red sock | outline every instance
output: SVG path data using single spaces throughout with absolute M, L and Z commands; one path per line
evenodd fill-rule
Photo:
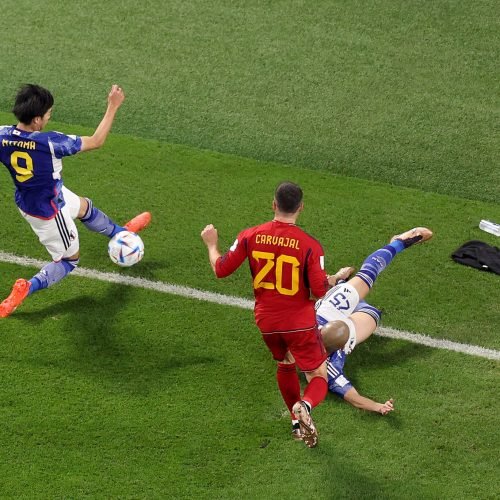
M 311 379 L 304 392 L 304 396 L 302 399 L 310 404 L 313 409 L 316 406 L 324 400 L 327 394 L 328 390 L 328 386 L 327 381 L 323 378 L 318 376 Z
M 292 408 L 295 403 L 301 399 L 299 377 L 296 368 L 295 363 L 292 364 L 278 363 L 277 370 L 277 378 L 278 386 L 284 401 L 290 412 L 292 412 Z

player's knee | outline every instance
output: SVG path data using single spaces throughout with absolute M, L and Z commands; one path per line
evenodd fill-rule
M 278 362 L 277 365 L 277 374 L 284 374 L 294 372 L 296 373 L 296 364 L 294 363 L 290 363 Z
M 309 383 L 312 379 L 317 377 L 322 378 L 326 381 L 328 380 L 327 366 L 326 362 L 323 362 L 319 367 L 314 370 L 308 371 L 303 373 Z
M 62 261 L 63 260 L 70 261 L 77 261 L 77 265 L 80 257 L 79 248 L 78 248 L 76 252 L 72 255 L 67 257 L 63 257 Z
M 67 258 L 61 260 L 68 274 L 69 273 L 71 272 L 78 266 L 79 262 L 79 254 L 76 254 L 76 257 L 74 256 Z
M 295 362 L 295 360 L 293 356 L 290 351 L 287 351 L 283 360 L 282 360 L 278 363 L 289 364 L 294 364 Z
M 83 219 L 87 218 L 90 214 L 92 210 L 93 204 L 91 200 L 91 199 L 84 197 L 80 197 L 80 208 L 78 213 L 78 217 L 79 219 Z

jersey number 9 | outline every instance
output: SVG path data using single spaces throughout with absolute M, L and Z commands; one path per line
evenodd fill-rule
M 10 158 L 12 167 L 17 173 L 16 178 L 17 182 L 25 182 L 30 179 L 34 176 L 33 171 L 33 161 L 31 157 L 28 153 L 24 152 L 17 151 L 12 153 Z M 25 166 L 19 165 L 19 160 L 22 160 Z

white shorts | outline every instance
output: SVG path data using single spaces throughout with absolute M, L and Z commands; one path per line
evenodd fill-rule
M 323 325 L 329 322 L 337 320 L 342 321 L 348 325 L 351 335 L 354 335 L 355 331 L 354 322 L 349 318 L 354 311 L 359 302 L 359 295 L 355 288 L 347 282 L 336 286 L 330 289 L 322 299 L 318 300 L 315 307 L 318 326 L 321 329 Z
M 328 291 L 322 299 L 318 300 L 315 307 L 316 311 L 316 319 L 320 330 L 326 323 L 334 321 L 342 321 L 348 326 L 349 332 L 349 338 L 343 349 L 346 354 L 350 354 L 356 345 L 356 329 L 354 324 L 350 317 L 355 310 L 360 300 L 357 290 L 348 282 L 337 285 Z
M 63 186 L 61 191 L 65 201 L 65 205 L 57 214 L 54 218 L 47 220 L 34 217 L 20 210 L 21 214 L 27 221 L 41 242 L 45 247 L 54 261 L 58 261 L 64 258 L 70 257 L 78 252 L 79 248 L 79 241 L 78 232 L 74 221 L 77 217 L 80 209 L 80 198 L 70 190 Z
M 358 292 L 348 281 L 347 283 L 337 285 L 329 290 L 322 299 L 318 300 L 315 307 L 319 325 L 336 320 L 344 320 L 350 317 L 355 310 L 360 300 Z

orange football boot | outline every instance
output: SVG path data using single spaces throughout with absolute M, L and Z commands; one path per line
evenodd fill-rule
M 125 229 L 130 232 L 137 233 L 147 227 L 151 221 L 151 212 L 143 212 L 132 219 L 124 225 Z
M 0 305 L 0 317 L 4 318 L 7 317 L 13 313 L 19 305 L 21 305 L 25 298 L 27 297 L 31 284 L 30 282 L 24 279 L 18 279 L 15 283 L 10 294 Z

